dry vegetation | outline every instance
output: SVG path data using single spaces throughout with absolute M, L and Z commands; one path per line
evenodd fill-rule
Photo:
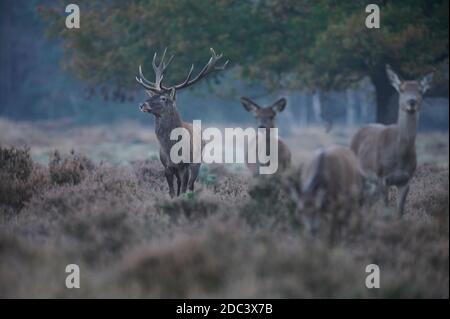
M 331 222 L 325 219 L 320 233 L 314 239 L 302 230 L 295 204 L 284 194 L 282 178 L 253 180 L 236 168 L 213 166 L 203 167 L 195 194 L 171 200 L 162 172 L 162 167 L 154 155 L 155 142 L 151 129 L 130 125 L 111 128 L 50 128 L 1 120 L 0 125 L 0 274 L 0 297 L 261 297 L 328 298 L 371 297 L 404 298 L 449 297 L 448 134 L 421 134 L 418 143 L 420 165 L 413 180 L 404 218 L 396 218 L 393 209 L 384 209 L 380 202 L 354 212 L 339 237 L 330 239 Z M 288 141 L 298 159 L 305 158 L 311 149 L 333 142 L 346 143 L 349 132 L 327 135 L 316 128 L 294 133 Z M 365 289 L 365 265 L 377 263 L 381 269 L 381 289 Z M 81 288 L 68 290 L 65 286 L 65 266 L 72 263 L 79 264 L 81 271 Z M 392 191 L 391 200 L 397 195 Z

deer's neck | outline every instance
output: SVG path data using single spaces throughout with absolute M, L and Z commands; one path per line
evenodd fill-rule
M 266 152 L 268 153 L 270 149 L 271 141 L 272 138 L 275 138 L 275 134 L 272 134 L 271 132 L 271 128 L 267 128 L 264 130 L 265 134 Z M 277 127 L 272 127 L 275 128 Z
M 163 115 L 155 117 L 155 132 L 158 139 L 163 147 L 170 141 L 170 135 L 173 129 L 178 128 L 182 126 L 182 121 L 180 116 L 175 106 L 163 114 Z
M 266 142 L 269 142 L 271 137 L 271 132 L 270 128 L 257 128 L 258 133 L 260 131 L 265 134 L 265 138 Z
M 416 135 L 417 135 L 418 117 L 419 117 L 418 112 L 410 113 L 400 110 L 398 118 L 398 123 L 397 123 L 399 130 L 399 143 L 401 148 L 406 147 L 412 147 L 415 145 Z

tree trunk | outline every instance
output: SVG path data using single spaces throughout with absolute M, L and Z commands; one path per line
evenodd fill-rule
M 322 121 L 322 106 L 320 94 L 319 90 L 316 90 L 313 95 L 312 101 L 314 116 L 316 123 L 321 123 Z
M 370 120 L 369 117 L 370 108 L 366 94 L 361 91 L 358 91 L 357 93 L 358 97 L 360 112 L 360 122 L 363 123 L 367 123 L 371 122 L 371 118 Z
M 370 77 L 375 88 L 376 96 L 376 122 L 384 124 L 389 124 L 396 123 L 398 114 L 398 97 L 397 93 L 390 83 L 385 71 L 385 66 L 383 65 L 375 69 L 375 71 L 370 75 Z
M 12 59 L 11 50 L 11 39 L 8 37 L 11 32 L 11 17 L 12 11 L 10 5 L 2 1 L 0 5 L 0 40 L 2 44 L 0 48 L 0 65 L 1 69 L 0 86 L 0 114 L 7 115 L 8 110 L 8 106 L 10 101 L 12 86 L 11 82 L 14 77 L 12 77 L 10 72 L 12 64 L 11 57 Z
M 350 89 L 346 89 L 346 98 L 347 102 L 346 109 L 346 118 L 347 126 L 352 128 L 355 124 L 356 120 L 355 121 L 356 115 L 356 107 L 355 94 L 354 90 Z
M 300 123 L 301 127 L 307 127 L 308 125 L 308 97 L 306 93 L 304 92 L 302 92 L 300 96 L 300 105 L 299 103 L 300 111 Z

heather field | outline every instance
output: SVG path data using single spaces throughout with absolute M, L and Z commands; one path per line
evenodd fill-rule
M 395 192 L 391 193 L 391 207 L 386 209 L 379 200 L 355 210 L 344 222 L 340 237 L 331 237 L 332 222 L 326 216 L 331 212 L 323 212 L 323 226 L 314 238 L 305 232 L 299 220 L 297 206 L 284 191 L 284 175 L 276 178 L 253 179 L 242 166 L 209 165 L 202 168 L 194 195 L 170 199 L 160 163 L 156 156 L 156 142 L 152 128 L 130 123 L 109 127 L 105 126 L 77 128 L 62 124 L 58 125 L 19 123 L 0 120 L 0 297 L 184 297 L 253 298 L 257 297 L 328 298 L 392 298 L 427 297 L 448 298 L 449 277 L 448 164 L 448 135 L 444 133 L 421 133 L 418 137 L 419 166 L 413 179 L 404 217 L 399 220 L 394 209 Z M 351 132 L 336 128 L 327 134 L 322 127 L 297 129 L 286 139 L 294 154 L 296 167 L 316 148 L 334 143 L 345 144 Z M 372 263 L 379 264 L 381 272 L 381 288 L 368 290 L 365 286 L 365 266 Z M 79 264 L 81 274 L 81 289 L 66 289 L 66 264 Z M 286 174 L 296 175 L 295 167 Z

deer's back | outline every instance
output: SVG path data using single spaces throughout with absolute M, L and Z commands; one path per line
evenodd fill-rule
M 358 199 L 362 189 L 362 176 L 358 166 L 358 161 L 353 151 L 346 147 L 338 146 L 332 146 L 317 152 L 312 159 L 307 164 L 302 172 L 302 178 L 303 192 L 307 195 L 314 195 L 321 190 L 325 193 L 326 197 L 333 200 L 342 199 Z
M 370 176 L 375 176 L 379 175 L 380 168 L 379 167 L 379 155 L 384 149 L 382 141 L 386 139 L 386 131 L 389 126 L 378 124 L 371 124 L 362 127 L 356 132 L 351 141 L 351 148 L 358 158 L 361 169 Z
M 405 172 L 410 175 L 414 172 L 416 165 L 416 153 L 414 143 L 410 144 L 406 143 L 399 143 L 399 129 L 397 125 L 386 125 L 372 124 L 361 128 L 354 136 L 351 143 L 351 147 L 357 156 L 362 170 L 369 175 L 375 175 L 379 177 L 383 177 L 398 171 Z
M 278 171 L 283 171 L 290 167 L 291 163 L 291 153 L 289 148 L 285 142 L 279 138 L 277 139 L 278 147 Z M 249 142 L 247 147 L 245 147 L 245 159 L 247 168 L 254 174 L 258 174 L 258 163 L 248 163 L 248 152 L 256 152 L 256 159 L 258 162 L 257 149 L 257 141 L 258 137 L 253 139 Z
M 280 169 L 284 170 L 290 167 L 291 161 L 291 153 L 288 146 L 287 146 L 283 140 L 279 139 L 278 140 L 278 155 L 279 165 Z

